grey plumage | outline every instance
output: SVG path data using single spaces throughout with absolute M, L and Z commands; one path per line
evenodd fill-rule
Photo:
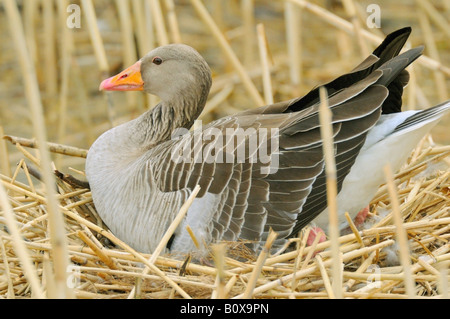
M 190 131 L 173 140 L 172 133 L 180 128 L 189 129 L 202 110 L 211 84 L 210 71 L 205 61 L 192 48 L 182 45 L 157 48 L 142 59 L 141 70 L 145 91 L 161 96 L 161 103 L 135 120 L 108 131 L 94 143 L 88 155 L 86 170 L 98 212 L 105 222 L 117 236 L 139 250 L 151 252 L 194 187 L 199 184 L 201 189 L 183 224 L 177 230 L 171 247 L 173 251 L 187 252 L 195 249 L 184 228 L 189 223 L 203 243 L 209 243 L 221 240 L 247 240 L 256 251 L 267 237 L 270 229 L 275 230 L 279 236 L 274 246 L 281 245 L 290 236 L 296 235 L 298 231 L 323 213 L 327 206 L 323 154 L 318 115 L 319 95 L 318 87 L 301 98 L 253 109 L 220 119 L 204 126 L 202 132 Z M 378 138 L 371 133 L 381 122 L 382 116 L 388 117 L 401 111 L 401 94 L 409 78 L 405 68 L 421 55 L 422 48 L 416 48 L 398 55 L 411 30 L 404 28 L 393 33 L 364 61 L 351 72 L 324 85 L 329 95 L 336 158 L 338 190 L 343 190 L 346 179 L 355 167 L 360 167 L 358 160 L 364 149 L 371 149 L 366 137 L 371 134 L 370 141 Z M 246 145 L 245 160 L 240 162 L 237 145 L 232 149 L 227 148 L 231 139 L 239 141 L 238 130 L 246 132 L 244 143 L 265 129 L 277 129 L 279 147 L 276 154 L 279 162 L 275 173 L 269 174 L 270 162 L 253 162 L 250 148 Z M 447 103 L 409 117 L 386 133 L 385 137 L 419 125 L 424 121 L 438 119 L 449 107 Z M 195 139 L 195 134 L 204 134 L 220 132 L 220 137 L 205 141 Z M 195 161 L 196 157 L 213 150 L 220 151 L 212 155 L 214 161 Z M 188 160 L 174 162 L 173 154 L 188 149 Z M 370 201 L 373 185 L 370 190 L 356 205 Z M 164 62 L 160 65 L 151 64 L 156 55 L 161 56 Z

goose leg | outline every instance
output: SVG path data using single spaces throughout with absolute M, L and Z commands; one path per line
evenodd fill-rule
M 320 233 L 321 237 L 318 242 L 319 243 L 325 242 L 326 240 L 325 232 L 319 227 L 312 227 L 307 240 L 307 246 L 311 246 L 316 238 Z M 364 222 L 368 215 L 370 211 L 370 206 L 368 205 L 359 212 L 354 219 L 355 226 L 360 227 Z
M 362 225 L 367 217 L 370 211 L 370 206 L 368 205 L 358 213 L 354 219 L 354 223 L 356 227 L 362 226 Z

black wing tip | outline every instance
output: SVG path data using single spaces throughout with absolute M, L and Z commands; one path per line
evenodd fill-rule
M 398 54 L 403 46 L 406 42 L 408 38 L 412 31 L 412 28 L 409 26 L 399 29 L 388 34 L 382 42 L 373 52 L 375 56 L 379 57 L 390 47 L 394 46 L 395 48 L 394 52 L 390 58 Z

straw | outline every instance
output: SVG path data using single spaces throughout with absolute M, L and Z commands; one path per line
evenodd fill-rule
M 46 145 L 50 152 L 71 156 L 86 158 L 87 154 L 87 150 L 67 145 L 56 143 L 47 142 Z M 38 148 L 38 144 L 35 139 L 30 139 L 19 137 L 8 135 L 3 135 L 3 139 L 7 140 L 14 144 L 18 144 L 26 147 L 33 148 Z
M 267 238 L 265 245 L 260 253 L 256 262 L 250 278 L 248 282 L 245 290 L 243 296 L 244 299 L 248 299 L 252 297 L 253 293 L 258 277 L 260 274 L 265 261 L 269 253 L 273 243 L 278 235 L 275 232 L 271 230 Z
M 146 254 L 135 251 L 108 230 L 96 213 L 88 183 L 78 183 L 56 169 L 63 165 L 85 179 L 83 168 L 87 149 L 70 149 L 69 145 L 90 145 L 97 136 L 111 126 L 106 122 L 101 104 L 103 96 L 95 93 L 98 79 L 85 69 L 96 70 L 99 64 L 90 40 L 89 25 L 84 17 L 81 29 L 54 28 L 58 57 L 60 112 L 66 119 L 63 144 L 44 143 L 58 153 L 56 167 L 50 167 L 58 177 L 50 190 L 58 189 L 58 209 L 66 218 L 64 230 L 69 258 L 75 268 L 69 267 L 67 275 L 76 298 L 128 298 L 133 288 L 137 298 L 242 298 L 245 292 L 253 298 L 328 298 L 336 295 L 334 289 L 333 266 L 336 262 L 345 266 L 340 278 L 342 298 L 365 298 L 408 299 L 403 266 L 389 266 L 389 260 L 397 230 L 394 220 L 393 206 L 387 185 L 381 186 L 370 204 L 371 214 L 359 232 L 349 218 L 351 233 L 338 237 L 339 257 L 336 261 L 332 254 L 332 239 L 319 243 L 319 234 L 312 246 L 306 246 L 306 235 L 290 238 L 275 254 L 268 256 L 261 262 L 262 255 L 252 252 L 241 242 L 223 242 L 225 252 L 218 254 L 222 261 L 215 266 L 194 258 L 180 260 L 170 255 L 164 255 L 164 242 L 155 244 L 163 248 L 159 254 Z M 273 56 L 268 57 L 274 99 L 280 101 L 299 96 L 300 85 L 292 87 L 291 71 L 295 60 L 301 56 L 300 44 L 296 56 L 290 57 L 290 40 L 285 41 L 291 31 L 294 39 L 315 39 L 303 42 L 309 53 L 303 56 L 304 76 L 308 75 L 308 85 L 329 80 L 352 66 L 354 55 L 359 56 L 359 47 L 350 42 L 359 39 L 350 20 L 339 28 L 330 28 L 315 16 L 308 20 L 308 32 L 297 36 L 302 8 L 293 1 L 271 2 L 238 1 L 227 5 L 218 0 L 204 3 L 210 9 L 216 24 L 236 55 L 245 62 L 244 39 L 248 36 L 243 26 L 248 21 L 264 22 L 268 38 L 276 40 L 270 46 Z M 417 281 L 415 298 L 436 299 L 448 297 L 450 249 L 450 217 L 448 191 L 450 180 L 450 146 L 438 146 L 428 137 L 420 142 L 403 167 L 394 176 L 400 212 L 404 220 L 402 225 L 410 239 L 409 246 L 410 271 L 413 281 Z M 35 135 L 27 128 L 27 111 L 22 108 L 24 96 L 19 85 L 6 92 L 5 102 L 11 106 L 1 119 L 11 142 L 15 147 L 8 148 L 3 138 L 0 142 L 8 152 L 3 153 L 2 162 L 17 164 L 10 174 L 0 173 L 0 182 L 7 191 L 7 198 L 24 246 L 36 273 L 38 283 L 47 297 L 57 297 L 57 287 L 53 268 L 47 193 L 41 168 L 44 162 L 39 153 L 26 147 L 38 148 L 36 139 L 21 139 Z M 196 14 L 195 7 L 188 2 L 183 5 L 173 1 L 184 41 L 204 53 L 213 71 L 214 84 L 203 115 L 206 122 L 248 108 L 249 95 L 236 68 L 219 76 L 223 62 L 215 56 L 217 44 L 207 33 L 211 31 Z M 36 296 L 14 244 L 13 233 L 2 232 L 0 248 L 0 298 L 28 298 Z M 119 23 L 117 5 L 93 2 L 99 17 L 93 21 L 102 26 L 102 42 L 113 72 L 125 62 L 121 35 L 125 28 Z M 434 73 L 443 65 L 431 50 L 427 52 L 438 64 L 430 64 L 431 73 L 417 65 L 409 70 L 411 77 L 405 102 L 421 108 L 437 98 L 442 99 Z M 40 74 L 39 80 L 45 81 L 45 60 L 37 60 L 36 53 L 43 54 L 45 41 L 43 14 L 39 2 L 25 1 L 23 5 L 24 24 L 30 56 Z M 435 26 L 436 21 L 416 2 L 413 13 L 394 12 L 400 4 L 382 5 L 382 16 L 394 15 L 396 23 L 418 26 L 420 10 L 433 34 L 422 27 L 424 38 L 413 38 L 414 43 L 430 41 L 440 50 L 445 47 L 445 33 Z M 140 57 L 155 47 L 151 1 L 132 0 L 131 20 Z M 328 51 L 333 52 L 336 45 L 344 47 L 349 55 L 324 63 L 317 61 L 316 54 L 323 54 L 323 40 L 333 46 Z M 18 82 L 25 75 L 7 64 L 17 56 L 17 52 L 7 47 L 2 53 L 3 69 L 7 76 L 13 74 Z M 123 94 L 114 94 L 109 100 L 115 103 L 118 124 L 138 115 L 129 112 L 122 100 Z M 245 71 L 255 84 L 261 84 L 261 96 L 264 88 L 262 64 L 255 60 Z M 69 63 L 64 62 L 66 41 L 64 34 L 71 34 L 76 48 Z M 164 0 L 161 20 L 166 19 L 169 42 L 173 37 L 169 15 L 172 11 Z M 67 1 L 58 2 L 58 26 L 65 23 Z M 380 43 L 364 34 L 369 33 L 382 38 L 380 30 L 359 30 L 367 44 Z M 353 1 L 360 19 L 363 24 L 366 15 L 364 8 Z M 9 229 L 1 202 L 0 228 Z M 243 13 L 243 5 L 250 3 L 255 7 Z M 338 5 L 336 14 L 345 15 L 345 9 Z M 48 120 L 54 121 L 56 113 L 50 109 Z M 50 140 L 58 137 L 49 125 Z M 33 44 L 37 44 L 38 52 L 31 53 Z M 350 41 L 340 43 L 342 34 Z M 441 67 L 441 74 L 447 77 L 446 68 Z M 256 56 L 258 48 L 254 45 L 251 52 Z
M 57 1 L 59 18 L 58 23 L 62 31 L 61 47 L 60 51 L 61 57 L 61 76 L 60 74 L 61 81 L 59 101 L 59 110 L 58 129 L 57 134 L 59 143 L 64 143 L 65 137 L 65 132 L 67 124 L 67 115 L 68 93 L 69 89 L 70 67 L 70 63 L 72 58 L 73 48 L 73 37 L 66 25 L 66 19 L 65 19 L 68 2 L 67 0 Z M 60 162 L 63 158 L 58 156 L 57 161 L 58 166 L 60 166 Z
M 212 252 L 214 263 L 216 267 L 217 272 L 216 279 L 214 284 L 215 288 L 211 295 L 211 299 L 224 299 L 226 295 L 225 274 L 224 268 L 225 264 L 225 257 L 226 247 L 224 243 L 219 243 L 221 244 L 216 244 L 212 246 Z
M 56 65 L 53 61 L 56 61 L 55 46 L 55 22 L 54 5 L 53 0 L 47 0 L 42 2 L 43 10 L 43 14 L 44 32 L 43 32 L 45 43 L 43 50 L 44 52 L 44 66 L 45 70 L 44 74 L 45 80 L 46 97 L 48 102 L 49 101 L 52 105 L 57 93 L 57 78 L 58 80 Z
M 334 289 L 332 288 L 331 283 L 326 270 L 324 264 L 320 255 L 318 255 L 315 257 L 318 264 L 319 269 L 323 279 L 325 289 L 327 292 L 329 298 L 332 299 L 336 299 L 335 292 L 334 294 Z
M 425 10 L 428 15 L 434 22 L 437 27 L 438 27 L 446 34 L 447 38 L 450 38 L 450 25 L 447 21 L 445 17 L 444 18 L 435 7 L 427 0 L 416 0 L 420 7 L 424 10 Z
M 287 0 L 300 6 L 315 14 L 330 24 L 336 27 L 352 34 L 355 34 L 354 26 L 349 22 L 326 10 L 316 5 L 304 0 Z M 423 65 L 433 70 L 439 70 L 446 74 L 450 76 L 450 68 L 443 65 L 438 61 L 424 55 L 422 55 L 417 61 L 418 63 Z M 380 37 L 365 30 L 361 30 L 362 36 L 367 39 L 376 44 L 381 43 L 383 39 Z M 403 49 L 402 52 L 406 50 L 407 49 Z
M 160 4 L 159 0 L 148 0 L 149 2 L 149 6 L 151 7 L 151 11 L 153 19 L 155 26 L 157 38 L 158 43 L 160 46 L 169 44 L 169 41 L 165 25 L 164 18 Z
M 16 253 L 18 256 L 24 271 L 23 272 L 29 283 L 30 283 L 34 298 L 43 298 L 45 297 L 43 289 L 40 284 L 38 277 L 37 272 L 28 253 L 19 230 L 17 226 L 17 222 L 11 206 L 8 200 L 6 192 L 2 184 L 0 182 L 0 202 L 3 209 L 3 215 L 5 219 L 8 226 L 8 229 L 13 238 L 12 242 L 14 246 Z M 2 243 L 2 251 L 4 251 L 4 247 Z M 10 8 L 7 7 L 9 11 Z
M 366 57 L 370 54 L 370 51 L 361 33 L 361 26 L 360 22 L 358 18 L 355 4 L 353 0 L 343 0 L 343 4 L 347 14 L 349 17 L 353 25 L 353 29 L 354 29 L 360 50 L 362 58 L 364 59 Z
M 141 57 L 147 53 L 153 48 L 147 26 L 147 24 L 152 25 L 151 21 L 146 21 L 146 15 L 147 13 L 145 9 L 145 3 L 141 0 L 132 0 L 131 3 L 132 12 L 134 23 L 135 21 L 134 27 L 136 38 L 138 51 L 138 56 Z
M 346 212 L 345 215 L 345 217 L 350 227 L 350 228 L 354 234 L 361 247 L 365 247 L 364 243 L 355 225 L 348 212 Z M 367 258 L 367 255 L 363 257 Z
M 243 64 L 248 67 L 253 64 L 254 58 L 254 53 L 253 46 L 254 48 L 255 30 L 254 5 L 254 0 L 241 0 L 242 17 L 243 25 L 243 34 L 242 41 L 243 52 L 244 57 L 243 60 Z
M 386 165 L 384 168 L 384 172 L 386 177 L 388 188 L 389 193 L 391 201 L 393 212 L 394 221 L 396 229 L 396 236 L 400 251 L 400 260 L 403 267 L 404 279 L 407 294 L 409 298 L 413 298 L 416 296 L 415 289 L 415 285 L 412 276 L 410 262 L 410 256 L 408 244 L 407 234 L 405 229 L 403 226 L 403 218 L 400 211 L 400 206 L 396 192 L 394 181 L 391 170 L 390 166 Z
M 129 0 L 115 0 L 119 17 L 120 27 L 121 32 L 122 36 L 123 56 L 123 64 L 129 66 L 136 62 L 137 58 L 132 21 L 132 17 L 130 11 L 130 5 Z M 126 96 L 129 108 L 136 107 L 138 95 L 133 92 L 126 92 Z
M 3 175 L 11 176 L 11 169 L 9 161 L 9 155 L 7 146 L 5 142 L 4 135 L 4 130 L 2 126 L 0 124 L 0 173 L 5 174 Z
M 23 21 L 24 23 L 24 30 L 28 49 L 29 49 L 30 58 L 37 68 L 39 67 L 38 60 L 38 55 L 36 47 L 36 43 L 35 28 L 36 30 L 35 21 L 35 17 L 36 13 L 39 3 L 38 1 L 26 1 L 22 3 L 23 7 L 24 17 Z
M 27 98 L 33 119 L 34 132 L 37 138 L 39 151 L 42 163 L 43 177 L 47 191 L 46 195 L 48 202 L 47 210 L 48 208 L 51 238 L 53 250 L 52 258 L 53 256 L 58 297 L 62 298 L 70 296 L 70 292 L 66 285 L 66 269 L 68 262 L 67 244 L 64 232 L 64 221 L 58 211 L 58 206 L 53 191 L 54 180 L 50 166 L 50 157 L 45 146 L 46 136 L 45 127 L 39 90 L 33 66 L 27 50 L 20 15 L 16 6 L 13 0 L 5 0 L 4 3 L 10 25 L 10 30 L 13 35 L 14 41 L 19 58 L 24 78 Z
M 268 46 L 264 28 L 264 24 L 257 24 L 257 34 L 259 50 L 262 70 L 263 80 L 264 94 L 265 104 L 273 104 L 274 101 L 273 98 L 270 69 L 268 54 Z
M 293 3 L 286 1 L 284 4 L 285 26 L 286 30 L 286 39 L 287 47 L 289 58 L 289 72 L 291 84 L 293 88 L 293 93 L 297 94 L 299 87 L 301 83 L 302 65 L 301 40 L 301 21 L 302 11 L 300 7 L 293 4 Z
M 332 269 L 333 285 L 333 295 L 337 298 L 342 298 L 341 265 L 339 261 L 339 246 L 338 239 L 339 235 L 338 220 L 337 193 L 337 178 L 336 165 L 334 155 L 335 154 L 334 149 L 332 121 L 332 113 L 329 107 L 327 92 L 325 87 L 320 87 L 320 105 L 319 110 L 320 130 L 323 142 L 323 148 L 325 163 L 326 182 L 327 192 L 327 203 L 329 218 L 329 225 L 328 230 L 331 243 L 332 258 L 334 261 Z
M 0 244 L 1 254 L 3 261 L 4 269 L 4 273 L 7 279 L 7 298 L 9 299 L 13 299 L 15 298 L 12 280 L 11 277 L 10 268 L 8 262 L 8 258 L 6 253 L 6 249 L 4 244 L 4 240 L 6 240 L 2 237 L 0 237 Z M 36 278 L 37 280 L 37 275 Z
M 260 106 L 264 104 L 264 101 L 260 95 L 258 91 L 251 80 L 251 79 L 234 52 L 223 34 L 218 27 L 209 13 L 200 0 L 191 0 L 190 2 L 194 7 L 200 17 L 210 30 L 227 57 L 239 75 L 245 87 L 252 98 L 257 105 Z
M 85 15 L 91 40 L 97 60 L 98 66 L 101 72 L 106 75 L 109 71 L 109 67 L 103 42 L 98 27 L 96 13 L 93 5 L 92 0 L 81 0 L 82 7 L 82 11 Z
M 182 43 L 178 22 L 175 10 L 175 5 L 173 0 L 165 0 L 166 14 L 167 14 L 169 27 L 172 41 L 170 42 L 175 43 Z
M 429 52 L 431 58 L 437 61 L 440 61 L 440 57 L 438 51 L 435 41 L 434 34 L 431 28 L 429 20 L 427 16 L 423 11 L 419 11 L 418 16 L 421 27 L 424 34 L 424 37 L 423 37 L 427 52 Z M 448 99 L 445 76 L 440 70 L 434 70 L 433 73 L 437 90 L 438 95 L 440 100 L 444 101 Z M 424 3 L 424 1 L 417 0 L 420 3 Z

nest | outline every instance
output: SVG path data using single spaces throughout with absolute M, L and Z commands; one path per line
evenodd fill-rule
M 84 179 L 83 171 L 69 171 L 69 167 L 84 167 L 85 150 L 49 143 L 49 150 L 62 154 L 55 157 L 56 167 L 64 173 L 52 176 L 49 157 L 33 155 L 27 147 L 36 147 L 36 141 L 8 136 L 14 147 L 7 149 L 4 138 L 0 141 L 0 298 L 72 297 L 81 298 L 230 298 L 238 297 L 267 298 L 383 298 L 448 297 L 450 247 L 449 184 L 449 146 L 435 146 L 427 137 L 414 151 L 407 164 L 380 189 L 370 205 L 370 219 L 361 230 L 351 225 L 347 234 L 341 234 L 337 246 L 331 240 L 306 246 L 309 228 L 305 229 L 282 250 L 274 253 L 269 240 L 261 253 L 254 255 L 242 242 L 222 243 L 211 247 L 211 259 L 202 261 L 168 256 L 161 250 L 151 255 L 142 254 L 127 246 L 106 229 L 96 214 L 90 192 L 78 181 Z M 4 0 L 0 27 L 9 26 L 0 45 L 1 74 L 8 79 L 0 82 L 0 135 L 35 136 L 43 145 L 46 132 L 49 140 L 88 148 L 99 134 L 114 125 L 131 119 L 146 109 L 146 96 L 100 95 L 97 91 L 100 80 L 130 64 L 155 46 L 180 40 L 197 48 L 211 65 L 214 78 L 211 96 L 201 118 L 207 122 L 265 102 L 288 100 L 308 92 L 310 88 L 350 70 L 385 37 L 379 28 L 364 28 L 368 11 L 357 1 L 325 1 L 325 7 L 304 0 L 276 1 L 265 0 L 253 1 L 205 1 L 205 8 L 200 0 L 158 1 L 132 1 L 129 9 L 126 1 L 95 0 L 95 6 L 83 6 L 82 27 L 69 30 L 66 25 L 68 1 L 58 1 L 17 1 L 23 13 L 13 0 Z M 413 25 L 412 45 L 426 44 L 430 51 L 411 68 L 411 84 L 404 91 L 406 110 L 434 104 L 447 99 L 448 69 L 448 22 L 442 17 L 448 5 L 435 7 L 427 1 L 403 1 L 383 1 L 382 8 L 383 26 L 390 30 L 408 25 Z M 434 139 L 448 145 L 448 125 L 444 120 L 433 134 Z M 149 24 L 133 33 L 133 23 L 140 25 L 155 19 L 155 31 Z M 56 185 L 55 197 L 47 193 L 43 185 Z M 17 164 L 16 171 L 9 173 L 11 164 Z M 256 20 L 263 21 L 256 30 Z M 292 40 L 301 38 L 301 45 Z M 91 71 L 99 70 L 96 78 Z
M 1 175 L 1 182 L 7 192 L 7 203 L 2 202 L 5 217 L 0 220 L 2 226 L 0 265 L 0 295 L 9 298 L 35 298 L 38 291 L 45 291 L 50 298 L 58 285 L 56 261 L 67 255 L 70 261 L 64 271 L 63 284 L 67 286 L 69 295 L 79 298 L 207 298 L 330 298 L 334 297 L 357 298 L 399 298 L 448 296 L 450 248 L 450 174 L 448 158 L 450 151 L 448 146 L 426 146 L 430 139 L 425 139 L 391 181 L 381 187 L 370 205 L 370 214 L 362 229 L 358 230 L 351 221 L 349 233 L 339 237 L 337 261 L 329 240 L 305 246 L 310 227 L 303 229 L 298 238 L 292 238 L 284 249 L 269 255 L 271 235 L 260 255 L 253 255 L 241 241 L 216 244 L 211 249 L 212 259 L 201 262 L 184 258 L 142 254 L 129 247 L 104 228 L 96 215 L 89 189 L 81 188 L 72 176 L 57 173 L 58 211 L 65 216 L 64 236 L 68 240 L 65 248 L 52 240 L 46 194 L 31 176 L 38 176 L 39 162 L 32 154 L 18 144 L 24 155 L 12 177 Z M 20 234 L 20 245 L 6 224 L 6 209 L 8 202 Z M 24 262 L 32 266 L 32 272 L 24 271 Z M 21 175 L 28 183 L 22 183 L 17 180 Z M 401 216 L 400 223 L 395 222 L 396 215 Z M 335 276 L 334 268 L 339 270 Z

